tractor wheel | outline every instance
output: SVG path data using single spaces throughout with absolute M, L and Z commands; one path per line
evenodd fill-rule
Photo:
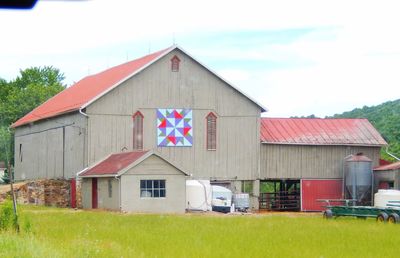
M 386 223 L 388 219 L 388 217 L 387 213 L 383 212 L 382 212 L 378 214 L 377 219 L 376 217 L 377 222 L 381 222 Z
M 388 222 L 392 224 L 396 224 L 400 222 L 400 216 L 398 214 L 394 213 L 392 213 L 388 218 Z
M 333 217 L 333 213 L 330 209 L 326 209 L 328 210 L 324 211 L 323 216 L 323 218 L 328 219 L 334 218 Z

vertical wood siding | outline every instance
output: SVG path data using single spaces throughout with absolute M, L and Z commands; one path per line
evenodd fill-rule
M 241 94 L 213 75 L 190 58 L 179 51 L 174 51 L 139 74 L 125 82 L 89 106 L 85 112 L 89 115 L 88 124 L 88 147 L 89 163 L 92 164 L 112 152 L 119 152 L 124 149 L 132 150 L 132 115 L 139 110 L 144 116 L 144 149 L 154 149 L 196 178 L 235 179 L 253 179 L 259 177 L 259 126 L 260 108 Z M 187 108 L 193 110 L 193 147 L 157 147 L 156 136 L 156 108 Z M 212 111 L 218 116 L 217 137 L 217 151 L 208 151 L 206 144 L 206 116 Z M 171 72 L 170 65 L 170 60 L 175 54 L 181 59 L 179 72 Z
M 87 165 L 86 158 L 86 122 L 85 118 L 79 114 L 69 114 L 29 125 L 16 128 L 15 135 L 15 174 L 16 180 L 46 178 L 70 178 L 75 177 L 76 173 L 83 169 Z M 19 152 L 20 144 L 22 144 L 23 160 L 19 160 Z
M 262 144 L 261 147 L 260 171 L 261 179 L 286 178 L 292 178 L 296 179 L 301 178 L 342 178 L 343 174 L 343 170 L 344 158 L 349 155 L 361 152 L 373 161 L 373 166 L 379 165 L 380 147 L 335 146 L 316 146 L 292 145 Z

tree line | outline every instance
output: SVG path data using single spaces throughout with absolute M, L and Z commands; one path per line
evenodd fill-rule
M 60 72 L 60 70 L 51 66 L 45 66 L 43 67 L 33 67 L 21 70 L 16 78 L 9 81 L 0 78 L 0 161 L 9 161 L 13 164 L 13 158 L 14 152 L 13 148 L 14 140 L 14 132 L 10 125 L 53 96 L 65 89 L 67 87 L 63 82 L 65 78 L 64 74 Z
M 345 112 L 341 114 L 336 114 L 332 117 L 337 118 L 365 118 L 369 120 L 373 125 L 380 133 L 388 143 L 388 151 L 396 156 L 400 158 L 400 99 L 392 101 L 389 101 L 376 106 L 365 106 L 361 108 L 356 108 L 351 111 Z M 385 148 L 383 148 L 381 152 L 381 158 L 392 161 L 396 160 L 385 152 Z

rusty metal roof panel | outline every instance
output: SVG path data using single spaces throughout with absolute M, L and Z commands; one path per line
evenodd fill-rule
M 314 119 L 306 118 L 261 118 L 261 130 L 260 134 L 262 142 L 266 143 L 283 144 L 320 145 L 349 145 L 372 146 L 379 146 L 386 145 L 387 143 L 367 119 L 322 119 L 318 118 Z
M 117 175 L 119 171 L 120 171 L 127 167 L 139 159 L 149 151 L 134 151 L 132 152 L 126 152 L 113 154 L 109 156 L 93 166 L 82 172 L 79 176 L 85 177 L 111 175 L 109 176 Z

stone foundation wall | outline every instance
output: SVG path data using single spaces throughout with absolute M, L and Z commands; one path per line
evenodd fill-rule
M 70 199 L 71 195 L 71 180 L 55 179 L 45 179 L 41 180 L 29 181 L 17 187 L 14 187 L 15 194 L 18 203 L 27 204 L 31 204 L 51 206 L 60 207 L 70 207 L 71 201 Z M 77 205 L 78 208 L 82 207 L 80 185 L 80 181 L 77 181 L 76 193 Z M 11 191 L 9 190 L 0 194 L 0 202 L 4 200 L 8 196 L 10 196 Z

